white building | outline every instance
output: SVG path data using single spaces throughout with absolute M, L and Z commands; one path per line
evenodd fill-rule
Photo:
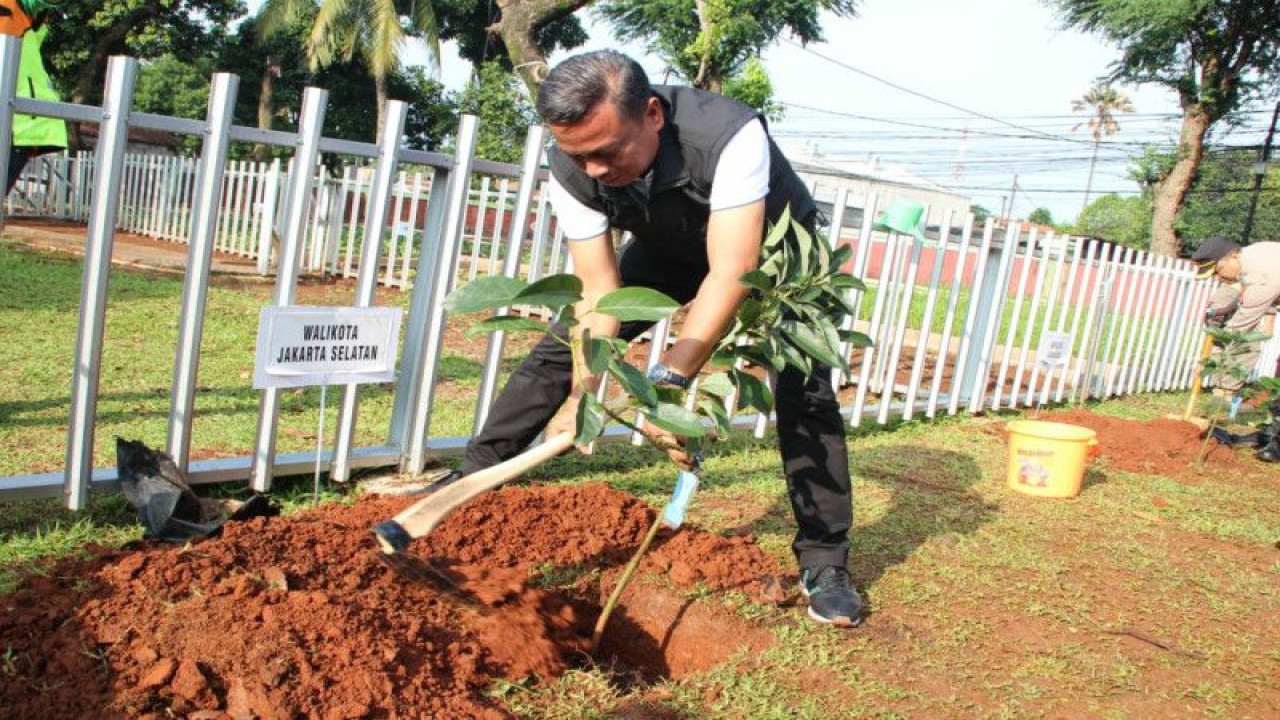
M 861 210 L 870 194 L 877 193 L 882 209 L 896 196 L 926 204 L 926 227 L 935 227 L 945 218 L 948 211 L 954 211 L 953 222 L 957 226 L 970 210 L 973 201 L 967 196 L 950 191 L 934 182 L 911 174 L 901 169 L 881 165 L 877 160 L 861 160 L 828 156 L 814 151 L 812 146 L 783 142 L 778 144 L 798 175 L 804 180 L 823 209 L 829 209 L 834 202 L 838 191 L 844 188 L 848 193 L 848 206 L 853 212 L 846 211 L 844 222 L 845 227 L 861 223 Z

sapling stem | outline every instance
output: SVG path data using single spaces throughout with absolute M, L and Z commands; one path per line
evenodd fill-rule
M 619 578 L 618 582 L 605 604 L 593 630 L 591 652 L 593 656 L 598 651 L 604 630 L 609 618 L 622 594 L 639 565 L 642 558 L 656 536 L 663 522 L 663 512 L 657 512 L 654 521 L 642 542 Z

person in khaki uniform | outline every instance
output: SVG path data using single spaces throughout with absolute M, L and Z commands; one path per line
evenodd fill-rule
M 1207 318 L 1221 318 L 1223 328 L 1232 332 L 1273 332 L 1276 309 L 1280 299 L 1280 242 L 1261 242 L 1242 246 L 1224 237 L 1215 236 L 1203 243 L 1190 258 L 1199 264 L 1201 277 L 1216 276 L 1223 284 L 1211 297 Z M 1243 380 L 1224 376 L 1212 379 L 1217 388 L 1233 395 L 1243 386 Z M 1260 346 L 1254 342 L 1246 354 L 1240 356 L 1239 361 L 1247 367 L 1256 362 Z

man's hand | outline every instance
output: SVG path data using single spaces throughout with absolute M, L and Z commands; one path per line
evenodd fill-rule
M 1210 328 L 1223 328 L 1234 311 L 1235 307 L 1225 308 L 1216 308 L 1210 307 L 1206 309 L 1204 320 L 1205 325 Z
M 570 395 L 550 421 L 545 429 L 545 437 L 552 437 L 561 433 L 568 432 L 576 437 L 577 429 L 576 417 L 582 394 L 575 392 Z M 591 454 L 591 446 L 577 446 L 578 450 L 584 454 Z
M 696 466 L 696 462 L 693 456 L 685 447 L 686 442 L 685 438 L 677 436 L 651 423 L 646 422 L 642 427 L 642 431 L 653 445 L 663 451 L 683 470 L 693 470 Z
M 1207 327 L 1214 328 L 1222 328 L 1240 306 L 1241 296 L 1241 288 L 1236 284 L 1222 284 L 1211 294 L 1205 309 L 1204 322 Z

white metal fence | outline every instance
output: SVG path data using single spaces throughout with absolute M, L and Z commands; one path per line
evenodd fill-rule
M 399 145 L 407 106 L 392 101 L 385 132 L 376 145 L 322 138 L 326 92 L 307 88 L 297 132 L 263 131 L 231 124 L 238 79 L 216 74 L 206 119 L 195 121 L 129 112 L 137 61 L 112 58 L 101 108 L 17 99 L 0 112 L 0 145 L 6 141 L 12 110 L 100 123 L 98 152 L 40 158 L 6 200 L 7 212 L 61 218 L 86 224 L 86 255 L 64 473 L 0 477 L 0 499 L 64 494 L 68 508 L 83 507 L 90 487 L 111 488 L 116 471 L 91 467 L 106 288 L 113 237 L 120 230 L 187 245 L 188 256 L 165 448 L 195 483 L 243 479 L 263 491 L 275 475 L 309 472 L 317 462 L 342 481 L 357 467 L 396 466 L 405 471 L 420 472 L 429 455 L 456 452 L 466 439 L 431 434 L 432 408 L 446 323 L 443 298 L 456 283 L 496 273 L 533 279 L 566 269 L 568 260 L 542 191 L 544 131 L 531 127 L 522 165 L 501 164 L 474 158 L 475 118 L 463 117 L 452 155 L 407 150 Z M 974 225 L 972 217 L 931 217 L 925 241 L 875 229 L 873 219 L 886 198 L 839 195 L 821 200 L 828 209 L 827 240 L 855 246 L 850 271 L 868 283 L 853 299 L 860 312 L 844 322 L 875 338 L 874 347 L 850 350 L 850 374 L 840 379 L 850 424 L 1020 407 L 1189 387 L 1202 340 L 1201 315 L 1211 283 L 1195 280 L 1189 263 L 1057 234 Z M 377 283 L 411 292 L 386 444 L 356 448 L 357 386 L 346 386 L 331 451 L 281 454 L 274 450 L 280 399 L 275 390 L 262 390 L 254 451 L 244 458 L 192 461 L 193 401 L 211 260 L 215 251 L 256 259 L 259 272 L 276 277 L 273 305 L 292 305 L 299 273 L 326 273 L 356 278 L 355 306 L 372 305 Z M 127 155 L 124 142 L 131 125 L 204 138 L 200 158 Z M 499 333 L 490 339 L 475 405 L 476 428 L 498 389 L 506 339 Z M 227 160 L 232 140 L 293 148 L 290 161 L 261 164 Z M 0 36 L 0 97 L 12 98 L 20 44 Z M 318 162 L 323 151 L 346 159 L 343 171 L 330 175 Z M 1274 368 L 1276 345 L 1273 341 L 1259 367 Z M 763 434 L 769 418 L 741 418 Z M 665 342 L 666 327 L 658 327 L 650 356 Z

